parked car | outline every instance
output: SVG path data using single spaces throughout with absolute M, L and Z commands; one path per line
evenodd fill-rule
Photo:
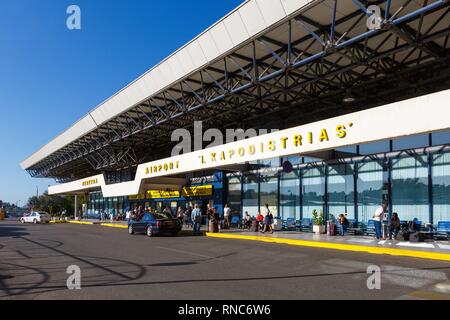
M 48 213 L 44 212 L 30 212 L 32 213 L 27 213 L 25 214 L 19 219 L 20 223 L 24 224 L 25 223 L 32 223 L 36 224 L 41 223 L 48 223 L 51 221 L 51 217 Z
M 150 237 L 157 235 L 170 235 L 175 236 L 181 231 L 182 227 L 180 220 L 172 217 L 169 213 L 159 212 L 154 212 L 152 213 L 147 213 L 139 220 L 130 220 L 128 226 L 128 230 L 129 234 L 142 233 L 146 234 Z

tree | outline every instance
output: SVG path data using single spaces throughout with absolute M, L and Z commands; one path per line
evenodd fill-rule
M 36 210 L 48 212 L 52 215 L 56 215 L 61 214 L 64 210 L 69 214 L 73 214 L 74 210 L 74 196 L 58 196 L 50 195 L 46 192 L 39 197 L 35 196 L 30 197 L 28 201 L 28 207 L 32 210 Z

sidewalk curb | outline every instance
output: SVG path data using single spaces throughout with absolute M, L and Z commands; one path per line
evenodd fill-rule
M 105 227 L 113 228 L 124 229 L 128 229 L 128 225 L 113 224 L 107 223 L 104 223 L 100 224 L 100 226 Z
M 362 252 L 371 254 L 399 256 L 444 261 L 450 261 L 450 254 L 412 250 L 408 250 L 380 247 L 375 247 L 359 245 L 324 242 L 301 240 L 255 236 L 250 236 L 227 234 L 206 233 L 206 237 L 225 239 L 243 240 L 264 242 L 268 243 L 283 244 L 306 247 L 328 249 L 344 251 Z
M 48 223 L 53 224 L 59 224 L 68 223 L 68 221 L 60 220 L 53 220 Z
M 75 221 L 72 220 L 67 222 L 70 224 L 86 225 L 93 225 L 95 224 L 91 222 Z

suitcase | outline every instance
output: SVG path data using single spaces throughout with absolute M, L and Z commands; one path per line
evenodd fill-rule
M 335 231 L 337 231 L 337 227 L 335 223 L 331 221 L 328 221 L 327 224 L 327 235 L 330 236 L 336 236 L 337 232 Z

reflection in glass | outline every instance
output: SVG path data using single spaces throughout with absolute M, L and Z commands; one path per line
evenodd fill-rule
M 367 224 L 368 220 L 371 220 L 377 208 L 380 206 L 383 199 L 383 165 L 377 162 L 369 162 L 365 163 L 359 164 L 358 170 L 357 189 L 358 221 L 364 224 Z
M 368 155 L 372 154 L 389 152 L 390 150 L 390 142 L 389 140 L 385 140 L 383 141 L 382 141 L 370 143 L 360 145 L 359 149 L 359 153 L 362 155 Z
M 393 160 L 392 167 L 392 198 L 393 212 L 397 212 L 401 220 L 405 220 L 410 221 L 416 218 L 423 223 L 429 223 L 428 178 L 428 165 L 426 156 L 417 156 Z
M 396 151 L 404 150 L 409 149 L 414 149 L 418 148 L 427 147 L 429 146 L 429 136 L 428 134 L 424 134 L 422 135 L 416 135 L 408 137 L 401 138 L 393 140 L 393 150 Z
M 334 215 L 336 219 L 341 214 L 347 214 L 348 219 L 355 219 L 354 196 L 354 166 L 351 164 L 343 164 L 341 165 L 334 165 L 329 167 L 328 176 L 328 196 L 329 214 Z
M 265 204 L 269 204 L 269 209 L 275 218 L 278 216 L 278 175 L 271 175 L 267 176 L 263 175 L 260 178 L 260 204 L 261 208 L 260 209 L 262 214 L 264 215 L 266 210 L 265 208 Z
M 229 177 L 228 180 L 227 201 L 227 202 L 233 213 L 237 213 L 241 211 L 241 182 L 239 177 Z
M 433 158 L 433 167 L 432 171 L 433 183 L 433 223 L 437 225 L 439 221 L 450 221 L 450 153 L 444 153 L 446 154 L 434 155 Z
M 295 171 L 289 174 L 282 174 L 280 181 L 280 215 L 283 220 L 287 220 L 289 218 L 293 218 L 296 220 L 300 220 L 300 182 L 298 174 L 299 172 Z
M 252 216 L 256 216 L 258 212 L 258 177 L 255 175 L 248 175 L 244 176 L 243 187 L 243 197 L 242 201 L 243 207 L 243 212 L 248 212 Z
M 309 169 L 302 170 L 302 208 L 303 218 L 312 218 L 312 214 L 313 210 L 317 210 L 319 213 L 324 207 L 325 185 L 325 179 L 324 168 L 313 168 Z

